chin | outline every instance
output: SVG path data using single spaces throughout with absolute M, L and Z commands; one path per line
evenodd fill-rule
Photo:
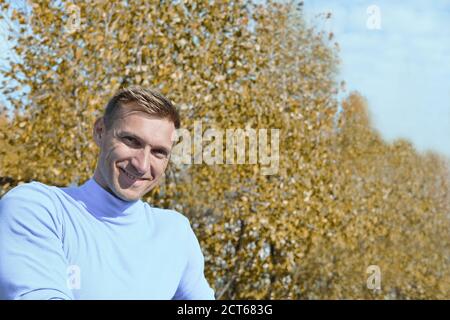
M 130 190 L 121 188 L 117 182 L 117 185 L 113 184 L 112 186 L 111 193 L 116 197 L 124 201 L 134 201 L 139 199 L 141 195 L 135 192 L 130 192 Z
M 125 201 L 135 201 L 140 199 L 141 198 L 140 195 L 129 195 L 122 193 L 116 193 L 116 197 L 117 197 Z

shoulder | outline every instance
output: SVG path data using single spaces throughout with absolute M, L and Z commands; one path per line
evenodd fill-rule
M 165 209 L 152 206 L 144 201 L 144 205 L 147 211 L 151 212 L 152 216 L 157 223 L 162 223 L 174 227 L 183 228 L 185 231 L 190 228 L 190 222 L 188 218 L 181 213 L 175 210 L 169 209 Z
M 23 220 L 28 220 L 30 216 L 49 217 L 55 217 L 58 211 L 57 200 L 54 193 L 53 187 L 44 184 L 39 182 L 33 181 L 33 182 L 21 184 L 15 187 L 5 194 L 0 200 L 0 217 L 4 219 L 13 216 L 17 219 L 23 218 Z
M 33 181 L 34 182 L 26 183 L 22 184 L 15 187 L 9 191 L 1 198 L 1 202 L 20 202 L 23 204 L 36 202 L 37 203 L 52 203 L 55 201 L 55 197 L 53 187 L 44 184 L 39 182 Z
M 188 224 L 190 223 L 188 218 L 181 213 L 177 211 L 170 209 L 165 209 L 152 206 L 148 203 L 144 201 L 144 207 L 145 205 L 147 211 L 150 211 L 155 218 L 181 224 Z
M 39 197 L 44 198 L 49 197 L 52 191 L 52 187 L 36 181 L 33 181 L 28 183 L 24 183 L 17 186 L 8 191 L 1 199 L 1 200 L 9 198 L 20 197 L 26 196 L 29 197 Z

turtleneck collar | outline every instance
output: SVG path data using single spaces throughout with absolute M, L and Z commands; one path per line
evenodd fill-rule
M 99 218 L 114 218 L 124 216 L 129 216 L 141 212 L 143 202 L 139 200 L 133 201 L 125 201 L 111 194 L 96 182 L 94 178 L 91 178 L 82 185 L 78 187 L 72 187 L 64 188 L 62 189 L 78 202 L 82 204 L 89 212 Z

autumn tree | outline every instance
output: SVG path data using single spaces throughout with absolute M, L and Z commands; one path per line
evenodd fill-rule
M 343 104 L 343 109 L 339 116 L 339 154 L 338 161 L 340 169 L 336 176 L 339 199 L 336 210 L 345 212 L 340 222 L 336 240 L 329 246 L 323 246 L 337 254 L 339 261 L 334 267 L 340 281 L 334 284 L 331 297 L 359 296 L 367 298 L 392 298 L 396 299 L 415 298 L 448 298 L 450 271 L 448 261 L 450 246 L 448 236 L 450 204 L 449 197 L 448 162 L 440 156 L 432 153 L 420 154 L 406 140 L 398 140 L 391 144 L 384 142 L 372 127 L 366 101 L 358 93 L 352 93 Z M 369 291 L 359 279 L 361 274 L 369 265 L 377 265 L 383 273 L 383 291 Z
M 16 177 L 10 175 L 8 171 L 4 170 L 3 164 L 5 159 L 11 162 L 21 162 L 17 154 L 21 147 L 16 145 L 14 142 L 14 133 L 10 129 L 10 120 L 8 116 L 8 113 L 6 108 L 0 105 L 0 195 L 2 194 L 18 183 Z
M 121 1 L 42 1 L 12 6 L 0 0 L 4 16 L 10 20 L 14 59 L 9 62 L 9 68 L 1 71 L 4 77 L 3 92 L 14 112 L 13 120 L 3 129 L 2 142 L 18 147 L 14 153 L 3 154 L 1 171 L 19 182 L 35 180 L 54 185 L 80 184 L 92 176 L 98 151 L 91 136 L 93 122 L 102 112 L 111 94 L 121 87 L 133 84 L 156 88 L 176 103 L 182 116 L 182 128 L 189 132 L 189 137 L 201 136 L 201 151 L 195 141 L 189 147 L 190 155 L 185 163 L 173 161 L 163 185 L 144 199 L 156 205 L 173 208 L 189 216 L 204 251 L 207 277 L 219 298 L 277 298 L 300 299 L 331 298 L 449 298 L 449 244 L 444 232 L 448 230 L 449 196 L 448 166 L 439 155 L 419 155 L 408 142 L 387 143 L 373 130 L 365 101 L 357 94 L 350 95 L 340 109 L 337 99 L 338 49 L 331 36 L 305 24 L 301 4 L 252 1 Z M 262 162 L 260 145 L 255 160 L 249 153 L 253 146 L 249 135 L 245 141 L 245 161 L 238 163 L 238 147 L 233 155 L 226 152 L 231 143 L 225 133 L 230 129 L 267 134 L 266 145 L 273 156 L 269 162 Z M 382 292 L 371 292 L 366 285 L 366 267 L 378 264 L 383 274 Z

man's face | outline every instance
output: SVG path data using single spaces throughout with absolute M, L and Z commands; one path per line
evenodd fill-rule
M 94 176 L 95 180 L 106 190 L 120 199 L 127 201 L 138 200 L 157 185 L 167 166 L 172 145 L 172 139 L 175 129 L 174 123 L 166 119 L 160 119 L 154 118 L 140 111 L 130 110 L 126 107 L 121 107 L 111 128 L 107 132 L 102 118 L 97 120 L 94 127 L 94 138 L 100 149 L 100 154 Z

